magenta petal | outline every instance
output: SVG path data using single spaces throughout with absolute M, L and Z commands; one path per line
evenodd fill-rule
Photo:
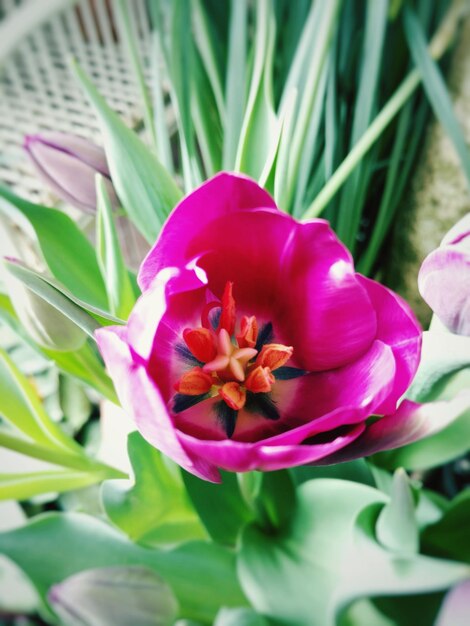
M 395 363 L 391 348 L 377 340 L 363 357 L 352 364 L 329 372 L 311 374 L 299 379 L 294 402 L 286 410 L 293 425 L 300 422 L 302 424 L 281 434 L 265 439 L 264 443 L 271 445 L 288 445 L 299 444 L 306 439 L 321 433 L 363 421 L 380 406 L 384 399 L 389 396 L 394 383 Z
M 187 450 L 208 462 L 228 471 L 243 472 L 257 470 L 272 471 L 309 463 L 313 463 L 351 444 L 364 431 L 364 425 L 360 424 L 351 428 L 347 432 L 337 436 L 333 436 L 329 442 L 309 443 L 302 445 L 287 445 L 273 446 L 236 442 L 228 440 L 218 441 L 202 440 L 183 433 L 179 433 L 180 440 Z
M 376 338 L 391 347 L 396 363 L 396 370 L 393 387 L 390 391 L 390 394 L 383 406 L 375 408 L 376 413 L 382 414 L 392 412 L 396 409 L 397 402 L 408 388 L 416 373 L 420 361 L 422 337 L 421 328 L 412 311 L 405 301 L 396 294 L 380 284 L 362 276 L 357 275 L 359 281 L 366 289 L 377 315 L 377 333 Z
M 186 254 L 188 246 L 195 237 L 213 220 L 224 215 L 237 211 L 243 211 L 262 207 L 276 209 L 276 205 L 270 196 L 253 181 L 246 177 L 223 172 L 209 180 L 184 199 L 173 211 L 162 230 L 159 238 L 141 266 L 138 279 L 139 285 L 143 291 L 148 289 L 158 271 L 164 267 L 185 265 L 188 260 Z
M 122 327 L 107 327 L 98 330 L 95 335 L 108 371 L 114 383 L 120 401 L 123 407 L 134 419 L 138 429 L 147 441 L 167 455 L 188 471 L 204 479 L 214 482 L 220 482 L 220 477 L 216 468 L 202 459 L 192 457 L 191 453 L 187 453 L 179 441 L 170 416 L 157 387 L 150 379 L 144 365 L 134 361 L 126 339 L 127 329 Z
M 323 220 L 314 220 L 306 224 L 299 224 L 290 242 L 291 256 L 285 274 L 285 288 L 282 294 L 284 301 L 284 318 L 287 329 L 286 333 L 295 349 L 296 359 L 301 367 L 310 371 L 319 371 L 333 369 L 351 362 L 366 352 L 376 335 L 376 315 L 366 291 L 357 279 L 350 254 Z
M 421 295 L 445 326 L 455 333 L 470 336 L 470 252 L 460 247 L 450 245 L 435 250 L 425 259 L 420 270 L 418 278 L 418 285 Z
M 383 451 L 401 447 L 438 432 L 447 426 L 469 406 L 470 395 L 466 393 L 458 396 L 450 401 L 420 404 L 405 400 L 394 414 L 388 415 L 369 425 L 361 436 L 348 448 L 332 455 L 327 459 L 323 459 L 322 464 L 333 464 L 367 456 Z

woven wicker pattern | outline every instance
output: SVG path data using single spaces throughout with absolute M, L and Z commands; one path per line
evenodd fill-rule
M 0 47 L 0 182 L 9 186 L 19 195 L 50 204 L 54 202 L 33 173 L 22 149 L 23 135 L 49 129 L 74 133 L 99 142 L 99 131 L 94 115 L 68 69 L 68 59 L 73 55 L 89 74 L 110 105 L 132 126 L 136 126 L 141 118 L 138 92 L 125 50 L 119 41 L 119 35 L 112 0 L 52 0 L 0 0 L 0 43 L 7 38 L 15 43 L 5 50 Z M 133 28 L 138 36 L 141 54 L 147 69 L 151 28 L 145 0 L 130 0 L 129 5 Z

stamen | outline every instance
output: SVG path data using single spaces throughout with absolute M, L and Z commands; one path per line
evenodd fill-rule
M 220 302 L 213 301 L 206 304 L 203 309 L 201 315 L 201 323 L 203 327 L 209 330 L 214 329 L 210 319 L 210 312 L 214 309 L 220 309 L 221 305 Z
M 190 351 L 195 358 L 204 363 L 213 360 L 217 354 L 217 351 L 215 343 L 215 338 L 213 334 L 210 330 L 200 327 L 202 328 L 190 329 L 185 329 L 183 332 L 183 338 Z
M 241 325 L 240 332 L 236 337 L 238 345 L 241 348 L 249 347 L 250 349 L 255 347 L 258 335 L 258 326 L 257 321 L 255 316 L 243 316 L 241 321 Z
M 234 333 L 236 318 L 236 310 L 235 301 L 233 297 L 233 282 L 228 281 L 225 286 L 224 292 L 222 298 L 222 310 L 219 327 L 226 330 L 230 336 Z
M 236 382 L 226 382 L 219 390 L 219 394 L 229 407 L 238 411 L 238 410 L 242 409 L 245 404 L 246 400 L 246 391 Z
M 267 367 L 272 371 L 281 367 L 292 357 L 293 351 L 293 347 L 280 344 L 266 344 L 262 349 L 256 360 L 256 365 Z
M 271 391 L 272 384 L 276 381 L 268 367 L 256 366 L 250 373 L 244 384 L 248 390 L 254 393 L 266 393 Z
M 182 378 L 173 386 L 178 393 L 185 395 L 194 396 L 202 395 L 208 393 L 213 384 L 213 380 L 212 376 L 208 374 L 198 367 L 196 367 L 183 374 Z

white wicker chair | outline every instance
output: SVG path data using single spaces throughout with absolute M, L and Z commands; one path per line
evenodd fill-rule
M 68 68 L 68 59 L 73 55 L 89 74 L 110 104 L 131 126 L 135 126 L 141 118 L 138 89 L 124 49 L 119 40 L 119 30 L 116 15 L 116 1 L 110 0 L 0 0 L 0 182 L 6 184 L 23 197 L 46 202 L 51 200 L 32 171 L 22 149 L 23 135 L 41 130 L 52 129 L 78 134 L 99 142 L 99 131 L 93 114 Z M 145 68 L 147 68 L 151 26 L 145 0 L 128 0 L 131 25 L 136 34 Z

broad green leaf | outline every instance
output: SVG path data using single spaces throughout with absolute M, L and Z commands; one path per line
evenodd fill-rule
M 134 474 L 134 484 L 130 487 L 128 481 L 108 481 L 102 485 L 102 500 L 105 511 L 110 520 L 133 540 L 146 545 L 152 545 L 178 543 L 184 540 L 205 538 L 205 533 L 192 507 L 182 481 L 179 469 L 162 456 L 160 452 L 148 444 L 137 431 L 128 436 L 128 451 Z
M 0 187 L 0 205 L 7 214 L 11 215 L 11 207 L 21 212 L 30 223 L 36 234 L 44 258 L 53 276 L 78 298 L 98 307 L 107 308 L 106 290 L 101 276 L 92 245 L 73 221 L 63 212 L 31 203 L 16 196 L 7 189 Z
M 328 466 L 302 466 L 291 468 L 290 472 L 296 485 L 302 484 L 302 483 L 313 479 L 326 478 L 331 478 L 347 480 L 371 486 L 375 486 L 375 482 L 373 474 L 373 469 L 364 458 L 352 461 Z
M 384 506 L 377 521 L 376 531 L 378 540 L 387 548 L 394 551 L 400 555 L 407 556 L 418 552 L 419 544 L 419 536 L 413 496 L 405 470 L 400 469 L 395 472 L 393 480 L 391 498 L 390 502 Z
M 462 129 L 455 116 L 451 99 L 444 80 L 436 63 L 433 59 L 428 49 L 425 34 L 419 21 L 410 6 L 405 6 L 403 13 L 403 19 L 405 35 L 414 61 L 420 73 L 424 88 L 436 115 L 451 141 L 459 157 L 463 171 L 470 187 L 470 152 L 466 143 Z
M 211 538 L 218 543 L 229 545 L 235 545 L 240 532 L 244 525 L 252 519 L 252 514 L 246 504 L 240 491 L 236 475 L 232 473 L 222 472 L 222 484 L 215 484 L 202 480 L 187 472 L 183 472 L 184 483 L 192 502 Z
M 255 613 L 252 609 L 244 608 L 229 609 L 224 608 L 219 611 L 213 626 L 268 626 L 268 622 L 261 616 Z
M 108 296 L 109 307 L 112 314 L 123 319 L 127 318 L 135 302 L 133 290 L 121 251 L 112 213 L 112 206 L 102 177 L 97 175 L 96 185 L 97 201 L 96 241 L 97 257 Z
M 446 427 L 432 435 L 397 449 L 379 453 L 373 457 L 374 462 L 380 466 L 389 469 L 404 467 L 411 470 L 424 470 L 444 464 L 468 452 L 470 437 L 470 396 L 466 407 Z M 442 418 L 445 419 L 445 403 L 442 403 Z M 469 379 L 467 375 L 467 385 Z
M 0 349 L 0 415 L 13 426 L 34 441 L 47 448 L 57 448 L 75 453 L 81 450 L 77 444 L 62 432 L 46 413 L 34 387 L 30 382 L 17 368 L 6 352 Z
M 2 607 L 2 612 L 10 614 L 26 615 L 36 613 L 38 602 L 37 594 L 31 584 L 27 579 L 22 571 L 9 559 L 3 555 L 0 555 L 0 607 Z M 2 510 L 2 514 L 5 515 L 5 510 Z M 2 503 L 3 506 L 10 503 Z
M 441 380 L 448 375 L 470 366 L 470 337 L 459 336 L 445 331 L 435 331 L 431 330 L 423 332 L 423 343 L 421 360 L 418 370 L 411 386 L 407 393 L 407 398 L 420 402 L 435 400 L 437 396 L 436 391 Z
M 58 389 L 59 403 L 66 422 L 67 428 L 74 434 L 82 428 L 91 416 L 93 406 L 81 383 L 70 376 L 60 374 Z
M 120 533 L 102 521 L 82 514 L 59 513 L 49 513 L 37 517 L 26 526 L 0 534 L 0 551 L 17 564 L 30 579 L 43 599 L 45 613 L 50 616 L 45 603 L 45 595 L 50 587 L 81 571 L 94 568 L 116 566 L 139 566 L 146 567 L 159 574 L 172 589 L 179 603 L 182 616 L 210 624 L 221 606 L 241 607 L 247 604 L 236 577 L 234 555 L 220 546 L 202 542 L 192 542 L 171 550 L 160 551 L 144 548 L 131 542 Z
M 422 545 L 426 553 L 445 558 L 455 559 L 470 564 L 470 543 L 468 540 L 468 530 L 470 527 L 470 489 L 467 488 L 453 500 L 449 508 L 438 522 L 427 527 L 422 534 Z
M 296 493 L 293 479 L 287 470 L 279 470 L 277 471 L 267 472 L 262 474 L 262 481 L 259 494 L 255 501 L 255 506 L 257 511 L 258 523 L 261 523 L 265 528 L 275 532 L 280 532 L 289 522 L 295 510 L 296 504 Z
M 161 226 L 171 210 L 181 198 L 181 194 L 174 181 L 155 156 L 109 107 L 85 73 L 76 62 L 72 67 L 98 117 L 103 137 L 106 154 L 114 186 L 127 214 L 148 241 L 153 244 L 158 234 Z
M 96 474 L 83 472 L 63 471 L 46 471 L 39 472 L 16 474 L 0 474 L 0 500 L 25 500 L 39 494 L 61 492 L 79 489 L 101 481 L 103 477 L 97 473 Z
M 53 586 L 49 592 L 49 599 L 55 611 L 66 626 L 131 626 L 173 626 L 178 612 L 178 604 L 169 586 L 153 571 L 145 567 L 121 566 L 92 569 L 80 572 Z
M 375 539 L 375 523 L 378 509 L 388 500 L 382 493 L 369 487 L 345 481 L 318 478 L 303 484 L 297 490 L 297 508 L 293 511 L 290 525 L 281 534 L 267 535 L 254 525 L 247 528 L 243 536 L 238 565 L 240 580 L 249 599 L 255 610 L 281 625 L 334 626 L 338 614 L 352 602 L 362 597 L 418 593 L 446 589 L 469 575 L 469 568 L 457 563 L 414 555 L 406 560 L 380 546 Z

